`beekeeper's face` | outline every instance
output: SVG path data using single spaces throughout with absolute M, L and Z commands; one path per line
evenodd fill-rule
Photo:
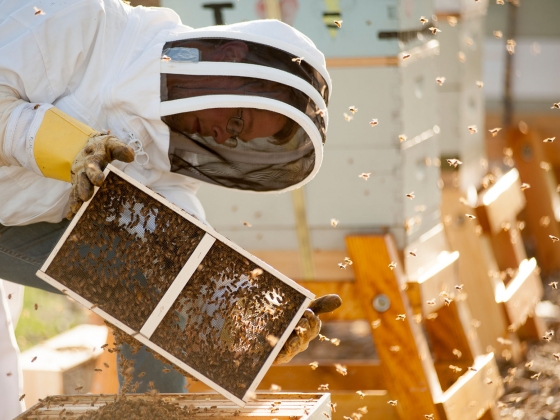
M 237 131 L 239 140 L 248 141 L 258 138 L 264 138 L 273 136 L 281 130 L 288 121 L 287 117 L 271 111 L 249 108 L 237 109 L 239 108 L 215 108 L 183 113 L 166 117 L 165 122 L 174 130 L 191 135 L 198 134 L 204 137 L 213 137 L 216 143 L 222 144 L 229 138 L 235 135 L 235 130 L 232 131 L 232 127 L 240 127 L 239 122 L 241 118 L 243 122 L 241 131 Z

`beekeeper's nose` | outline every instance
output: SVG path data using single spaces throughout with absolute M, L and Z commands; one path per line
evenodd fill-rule
M 212 134 L 211 134 L 217 144 L 222 144 L 232 136 L 225 128 L 226 127 L 220 127 L 219 125 L 215 125 L 213 126 L 212 127 Z

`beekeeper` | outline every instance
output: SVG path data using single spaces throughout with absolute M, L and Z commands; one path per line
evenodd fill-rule
M 202 182 L 245 191 L 277 193 L 295 189 L 310 181 L 320 168 L 327 124 L 327 106 L 331 85 L 323 55 L 306 36 L 280 21 L 267 20 L 195 29 L 182 25 L 175 12 L 164 8 L 130 7 L 119 0 L 25 0 L 0 3 L 0 279 L 53 290 L 34 275 L 67 226 L 66 216 L 72 216 L 103 180 L 102 170 L 110 162 L 204 222 L 204 211 L 195 194 Z M 288 341 L 277 361 L 286 362 L 305 347 L 319 332 L 320 320 L 308 309 L 303 320 L 305 333 Z M 159 378 L 156 367 L 143 378 L 146 385 L 152 379 L 161 392 L 182 392 L 183 380 L 173 381 L 170 373 Z M 156 363 L 142 351 L 134 356 L 136 372 L 145 370 L 140 365 Z

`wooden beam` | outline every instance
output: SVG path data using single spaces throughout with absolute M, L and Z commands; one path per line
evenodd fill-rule
M 490 409 L 494 406 L 495 402 L 502 396 L 504 391 L 503 384 L 493 353 L 478 356 L 473 367 L 477 370 L 475 371 L 467 370 L 436 402 L 441 418 L 449 420 L 468 420 L 480 418 Z
M 488 352 L 496 349 L 497 357 L 502 358 L 500 344 L 495 340 L 499 337 L 506 337 L 508 323 L 505 313 L 495 299 L 499 287 L 503 288 L 503 283 L 489 276 L 489 271 L 496 269 L 492 248 L 483 241 L 483 237 L 477 234 L 477 220 L 466 219 L 465 214 L 474 214 L 473 208 L 465 204 L 466 198 L 460 190 L 447 184 L 442 191 L 442 219 L 446 221 L 445 229 L 451 248 L 460 252 L 458 275 L 460 283 L 464 285 L 462 290 L 467 296 L 466 303 L 470 310 L 471 316 L 476 319 L 477 329 L 477 334 L 484 352 Z M 519 347 L 519 343 L 514 340 L 514 348 Z
M 560 269 L 560 245 L 551 241 L 548 235 L 560 237 L 560 226 L 557 222 L 560 218 L 560 198 L 556 189 L 556 181 L 553 170 L 547 171 L 541 167 L 541 162 L 550 162 L 554 160 L 554 164 L 560 166 L 560 159 L 556 156 L 559 149 L 558 142 L 550 143 L 542 143 L 543 137 L 534 131 L 524 134 L 516 128 L 507 131 L 507 142 L 513 153 L 513 157 L 516 166 L 519 171 L 522 182 L 530 184 L 530 188 L 523 191 L 527 202 L 525 207 L 526 221 L 530 235 L 535 238 L 537 261 L 546 274 Z M 542 222 L 548 220 L 548 224 Z
M 426 340 L 420 326 L 414 322 L 412 309 L 403 288 L 406 282 L 396 246 L 391 235 L 347 236 L 346 241 L 356 276 L 356 285 L 360 293 L 360 298 L 368 320 L 375 323 L 372 327 L 372 333 L 380 359 L 385 378 L 393 378 L 387 382 L 387 390 L 398 402 L 396 409 L 401 419 L 415 418 L 427 414 L 433 414 L 435 418 L 439 418 L 433 399 L 441 397 L 441 389 Z M 397 320 L 397 315 L 405 315 L 404 321 Z M 392 263 L 397 264 L 392 271 L 388 266 Z

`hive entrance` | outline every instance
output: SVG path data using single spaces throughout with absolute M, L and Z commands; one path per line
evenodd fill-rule
M 38 275 L 158 353 L 174 364 L 240 404 L 253 392 L 304 311 L 313 295 L 205 225 L 113 167 L 108 167 L 104 184 L 78 213 Z

